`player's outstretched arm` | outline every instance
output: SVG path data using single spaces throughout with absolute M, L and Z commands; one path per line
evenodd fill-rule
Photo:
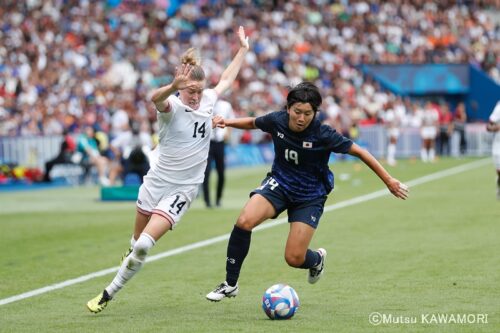
M 245 34 L 244 28 L 240 25 L 238 32 L 240 47 L 237 53 L 231 62 L 222 74 L 220 80 L 214 89 L 219 97 L 223 93 L 230 88 L 236 77 L 239 71 L 244 60 L 245 55 L 249 49 L 249 42 L 248 38 Z
M 247 129 L 249 130 L 258 128 L 255 125 L 255 117 L 249 117 L 230 119 L 225 119 L 219 116 L 215 116 L 212 120 L 213 127 L 225 128 L 226 126 L 241 129 Z
M 351 147 L 348 153 L 359 158 L 376 173 L 379 178 L 384 182 L 391 193 L 396 197 L 405 200 L 408 196 L 409 190 L 408 186 L 407 186 L 391 176 L 379 162 L 366 150 L 362 148 L 358 145 L 354 143 Z

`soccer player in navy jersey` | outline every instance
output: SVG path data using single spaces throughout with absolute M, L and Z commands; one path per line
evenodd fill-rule
M 250 197 L 237 220 L 228 242 L 226 268 L 226 280 L 205 296 L 209 301 L 219 301 L 225 297 L 235 297 L 239 290 L 237 282 L 243 262 L 249 250 L 252 230 L 267 219 L 276 217 L 282 212 L 287 210 L 290 229 L 285 250 L 285 260 L 290 266 L 309 270 L 308 275 L 308 283 L 316 283 L 324 271 L 326 250 L 321 248 L 316 251 L 309 249 L 310 242 L 318 225 L 328 195 L 333 188 L 334 178 L 328 166 L 329 157 L 331 152 L 348 154 L 358 157 L 375 172 L 395 197 L 406 200 L 408 193 L 408 187 L 390 175 L 371 154 L 327 125 L 323 125 L 314 117 L 322 102 L 322 98 L 317 87 L 310 82 L 302 82 L 288 92 L 286 110 L 270 113 L 259 118 L 215 119 L 217 126 L 222 127 L 228 126 L 240 129 L 260 129 L 271 134 L 274 144 L 275 156 L 271 171 L 263 181 L 261 186 L 251 192 Z

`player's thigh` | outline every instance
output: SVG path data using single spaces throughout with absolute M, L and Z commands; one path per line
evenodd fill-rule
M 148 223 L 142 232 L 151 236 L 157 242 L 166 232 L 172 228 L 172 225 L 169 219 L 164 216 L 157 214 L 153 214 L 150 219 Z
M 237 221 L 237 226 L 243 229 L 247 230 L 251 230 L 258 225 L 264 221 L 275 216 L 276 215 L 276 211 L 274 207 L 269 200 L 260 194 L 254 194 L 245 205 L 240 214 Z
M 147 215 L 142 213 L 138 211 L 136 211 L 136 216 L 134 230 L 134 238 L 137 240 L 142 232 L 143 232 L 149 221 L 151 215 Z

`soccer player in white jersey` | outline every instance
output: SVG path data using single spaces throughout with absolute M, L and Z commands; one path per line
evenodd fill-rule
M 492 113 L 489 118 L 489 121 L 486 128 L 490 132 L 494 132 L 494 137 L 492 147 L 492 154 L 497 174 L 497 199 L 500 199 L 500 101 L 498 101 Z
M 230 87 L 239 71 L 249 47 L 249 43 L 242 26 L 238 32 L 240 47 L 232 61 L 224 71 L 217 85 L 212 89 L 205 89 L 205 73 L 195 57 L 195 50 L 191 48 L 181 58 L 181 65 L 177 68 L 173 82 L 154 91 L 151 98 L 156 107 L 159 124 L 158 162 L 153 165 L 144 179 L 139 191 L 134 233 L 131 243 L 132 246 L 126 254 L 114 279 L 101 293 L 87 303 L 88 310 L 95 313 L 102 311 L 119 290 L 129 281 L 142 266 L 149 251 L 164 234 L 176 226 L 196 196 L 199 186 L 203 181 L 208 154 L 212 124 L 212 111 L 218 97 Z

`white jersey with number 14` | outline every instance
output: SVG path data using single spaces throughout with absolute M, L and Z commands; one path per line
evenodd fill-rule
M 196 111 L 186 105 L 176 96 L 172 95 L 167 98 L 171 108 L 169 112 L 165 113 L 157 112 L 159 128 L 159 144 L 152 157 L 155 161 L 151 166 L 150 174 L 174 184 L 198 184 L 203 182 L 209 149 L 210 137 L 212 129 L 212 117 L 214 104 L 217 100 L 217 95 L 214 89 L 205 89 L 200 102 L 200 106 Z

